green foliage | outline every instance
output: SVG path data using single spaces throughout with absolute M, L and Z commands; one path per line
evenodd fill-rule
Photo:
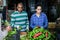
M 10 26 L 9 22 L 6 20 L 5 19 L 4 25 L 6 26 Z

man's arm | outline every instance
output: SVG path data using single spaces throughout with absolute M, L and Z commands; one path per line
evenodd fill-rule
M 11 22 L 10 23 L 12 28 L 14 25 L 15 19 L 13 15 L 11 15 Z
M 30 27 L 33 28 L 37 25 L 34 25 L 33 20 L 33 15 L 30 20 Z
M 48 20 L 46 15 L 45 14 L 44 24 L 45 22 L 44 28 L 48 28 Z
M 26 24 L 28 31 L 29 29 L 29 22 L 27 12 L 26 14 Z

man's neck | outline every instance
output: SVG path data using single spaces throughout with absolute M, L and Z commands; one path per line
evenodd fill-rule
M 23 11 L 17 11 L 21 13 Z
M 40 15 L 40 13 L 36 13 L 37 17 L 41 16 Z

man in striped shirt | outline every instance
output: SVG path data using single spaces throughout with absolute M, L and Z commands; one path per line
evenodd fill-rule
M 28 17 L 26 12 L 24 11 L 23 10 L 23 4 L 22 3 L 18 3 L 17 8 L 18 11 L 13 12 L 11 15 L 11 26 L 14 27 L 12 26 L 17 27 L 18 26 L 22 28 L 20 31 L 21 31 L 20 34 L 25 34 L 27 29 L 28 23 Z

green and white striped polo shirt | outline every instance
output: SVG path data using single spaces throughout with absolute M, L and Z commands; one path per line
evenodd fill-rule
M 20 27 L 24 28 L 29 24 L 28 19 L 27 13 L 24 11 L 20 12 L 16 11 L 12 13 L 11 16 L 11 26 L 13 27 L 14 26 L 15 27 L 19 25 Z

